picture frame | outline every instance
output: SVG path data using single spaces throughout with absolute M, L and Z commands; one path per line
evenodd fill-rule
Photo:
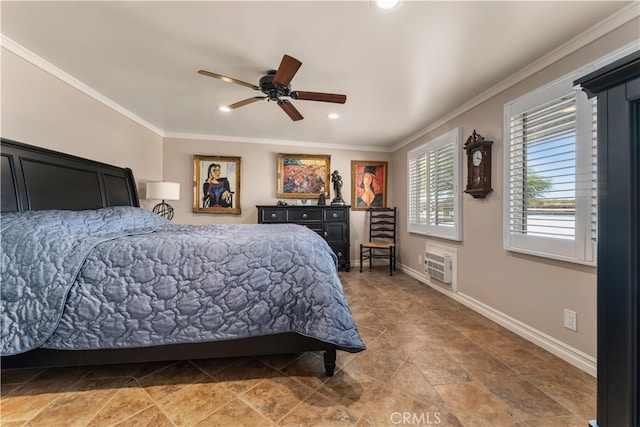
M 367 210 L 373 207 L 387 208 L 387 176 L 388 162 L 384 161 L 369 161 L 353 160 L 351 163 L 351 181 L 352 185 L 351 198 L 351 210 Z
M 328 186 L 330 183 L 330 155 L 285 154 L 279 152 L 277 160 L 277 169 L 278 173 L 277 186 L 277 197 L 282 198 L 305 199 L 316 199 L 322 191 L 328 192 Z
M 193 212 L 199 213 L 222 214 L 241 214 L 241 157 L 194 155 L 193 159 L 194 163 Z

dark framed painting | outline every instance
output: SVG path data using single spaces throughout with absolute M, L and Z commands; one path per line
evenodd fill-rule
M 373 207 L 387 207 L 387 168 L 388 162 L 384 161 L 363 161 L 355 160 L 351 162 L 351 178 L 352 188 L 351 195 L 352 199 L 351 206 L 351 210 L 366 210 Z
M 219 214 L 241 214 L 240 195 L 240 189 L 241 157 L 194 155 L 194 165 L 193 212 Z
M 277 194 L 277 198 L 286 198 L 303 199 L 318 198 L 320 193 L 328 191 L 328 184 L 330 181 L 330 155 L 281 154 L 278 154 L 277 167 L 278 171 Z

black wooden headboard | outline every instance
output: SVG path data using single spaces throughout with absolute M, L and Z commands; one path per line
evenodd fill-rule
M 139 199 L 132 171 L 128 168 L 122 168 L 2 138 L 0 156 L 1 188 L 1 212 L 56 209 L 75 210 L 94 209 L 111 206 L 139 206 Z

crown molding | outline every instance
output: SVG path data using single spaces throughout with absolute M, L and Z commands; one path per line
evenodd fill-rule
M 567 56 L 632 20 L 640 17 L 640 3 L 636 2 L 629 5 L 560 46 L 508 78 L 483 92 L 479 95 L 417 132 L 392 147 L 391 151 L 393 152 L 413 142 L 482 103 Z
M 3 34 L 0 34 L 0 46 L 4 48 L 30 63 L 71 86 L 76 89 L 99 102 L 130 119 L 160 136 L 163 136 L 163 131 L 95 90 L 50 63 L 7 37 Z
M 276 145 L 344 150 L 349 150 L 379 152 L 391 152 L 391 147 L 364 146 L 329 144 L 322 142 L 310 142 L 272 139 L 248 138 L 219 135 L 197 134 L 166 132 L 150 123 L 78 80 L 4 35 L 0 33 L 0 46 L 15 54 L 21 58 L 83 93 L 153 132 L 163 138 L 169 138 L 211 141 L 243 143 L 270 145 Z
M 199 140 L 205 141 L 228 142 L 253 144 L 272 145 L 318 148 L 328 149 L 379 152 L 384 152 L 389 153 L 392 151 L 391 147 L 366 146 L 352 145 L 334 144 L 322 142 L 304 141 L 276 139 L 255 138 L 245 137 L 238 137 L 219 135 L 181 133 L 167 132 L 163 135 L 165 139 L 171 138 L 174 139 Z

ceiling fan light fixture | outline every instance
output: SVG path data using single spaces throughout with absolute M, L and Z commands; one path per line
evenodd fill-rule
M 218 79 L 227 82 L 245 86 L 263 93 L 263 96 L 254 96 L 226 106 L 220 106 L 216 108 L 224 113 L 261 100 L 273 101 L 294 121 L 302 120 L 303 117 L 293 104 L 287 100 L 280 98 L 289 97 L 294 100 L 304 100 L 345 104 L 347 96 L 343 94 L 303 91 L 291 91 L 291 87 L 290 82 L 295 75 L 302 64 L 300 61 L 288 55 L 284 55 L 280 65 L 277 70 L 270 70 L 263 76 L 259 79 L 259 86 L 219 74 L 204 70 L 199 70 L 198 74 Z

